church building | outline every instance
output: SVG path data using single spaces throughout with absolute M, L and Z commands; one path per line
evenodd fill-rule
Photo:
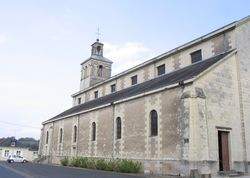
M 155 57 L 116 75 L 111 76 L 112 60 L 104 57 L 104 45 L 98 39 L 92 45 L 91 56 L 81 63 L 81 69 L 80 90 L 72 95 L 73 101 L 73 106 L 65 111 L 43 122 L 41 133 L 39 153 L 48 163 L 59 164 L 62 158 L 80 156 L 102 158 L 121 158 L 135 160 L 142 163 L 144 173 L 151 174 L 189 175 L 195 171 L 203 175 L 216 175 L 229 172 L 246 172 L 250 170 L 250 16 L 231 23 L 174 49 Z

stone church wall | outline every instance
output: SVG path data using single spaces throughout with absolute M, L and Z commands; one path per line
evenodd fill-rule
M 179 114 L 180 108 L 179 108 L 182 89 L 178 88 L 175 88 L 143 97 L 120 103 L 117 103 L 111 106 L 82 114 L 80 116 L 76 116 L 53 122 L 51 129 L 52 137 L 49 142 L 52 155 L 51 162 L 55 163 L 59 163 L 60 159 L 66 156 L 87 156 L 92 157 L 117 158 L 124 158 L 142 161 L 145 172 L 174 173 L 178 173 L 180 170 L 178 161 L 181 157 L 180 133 Z M 159 129 L 158 136 L 152 137 L 150 135 L 150 121 L 149 119 L 150 113 L 153 109 L 157 111 L 158 115 L 158 125 Z M 116 139 L 116 129 L 115 120 L 117 117 L 121 117 L 122 123 L 122 135 L 121 139 Z M 91 141 L 91 128 L 92 122 L 95 122 L 97 127 L 96 141 Z M 77 143 L 73 143 L 73 125 L 77 125 L 78 129 Z M 59 143 L 59 132 L 60 128 L 63 128 L 63 137 L 62 144 Z M 44 129 L 47 130 L 47 124 L 45 124 Z
M 243 162 L 244 158 L 243 152 L 243 144 L 241 132 L 240 113 L 239 99 L 238 82 L 236 59 L 235 54 L 228 59 L 218 62 L 217 66 L 208 71 L 195 82 L 194 85 L 195 89 L 199 89 L 203 92 L 205 97 L 193 99 L 192 106 L 193 104 L 193 109 L 191 119 L 194 125 L 190 124 L 191 141 L 190 144 L 190 153 L 189 157 L 191 161 L 206 162 L 203 165 L 198 167 L 194 164 L 190 167 L 194 168 L 199 168 L 202 173 L 207 174 L 216 174 L 219 169 L 218 140 L 218 130 L 229 131 L 230 168 L 235 170 L 244 172 L 244 166 Z
M 236 39 L 237 49 L 238 51 L 236 56 L 238 61 L 239 68 L 240 74 L 239 72 L 241 84 L 240 97 L 242 104 L 242 111 L 241 109 L 242 118 L 244 119 L 244 123 L 242 123 L 244 126 L 245 132 L 244 134 L 246 138 L 246 144 L 245 142 L 246 149 L 246 153 L 248 164 L 248 171 L 250 171 L 250 99 L 249 101 L 250 95 L 250 44 L 250 19 L 248 15 L 248 19 L 239 24 L 236 29 Z

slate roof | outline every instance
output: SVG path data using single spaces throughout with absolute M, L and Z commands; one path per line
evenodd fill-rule
M 175 84 L 186 80 L 191 79 L 198 75 L 202 72 L 207 69 L 214 64 L 225 57 L 227 55 L 232 52 L 232 50 L 227 52 L 226 52 L 210 58 L 198 62 L 190 65 L 188 66 L 163 75 L 145 82 L 138 84 L 122 90 L 104 96 L 84 103 L 73 107 L 48 120 L 44 122 L 49 122 L 53 120 L 83 111 L 90 109 L 107 104 L 123 99 L 130 97 L 147 92 L 166 86 L 173 84 Z

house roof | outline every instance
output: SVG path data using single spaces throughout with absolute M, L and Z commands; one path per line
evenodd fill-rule
M 183 68 L 174 71 L 158 77 L 139 84 L 130 87 L 104 96 L 84 103 L 73 107 L 48 120 L 43 123 L 47 123 L 57 119 L 81 112 L 87 110 L 108 104 L 130 97 L 157 89 L 184 81 L 191 79 L 198 75 L 220 60 L 222 59 L 230 53 L 232 52 L 232 50 L 227 52 L 226 52 L 210 58 L 205 60 L 200 61 Z

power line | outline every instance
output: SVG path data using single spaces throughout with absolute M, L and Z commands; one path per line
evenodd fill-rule
M 12 125 L 22 127 L 30 128 L 37 129 L 42 129 L 40 127 L 36 127 L 28 125 L 20 124 L 13 123 L 4 121 L 0 121 L 0 123 L 7 124 L 8 125 Z

